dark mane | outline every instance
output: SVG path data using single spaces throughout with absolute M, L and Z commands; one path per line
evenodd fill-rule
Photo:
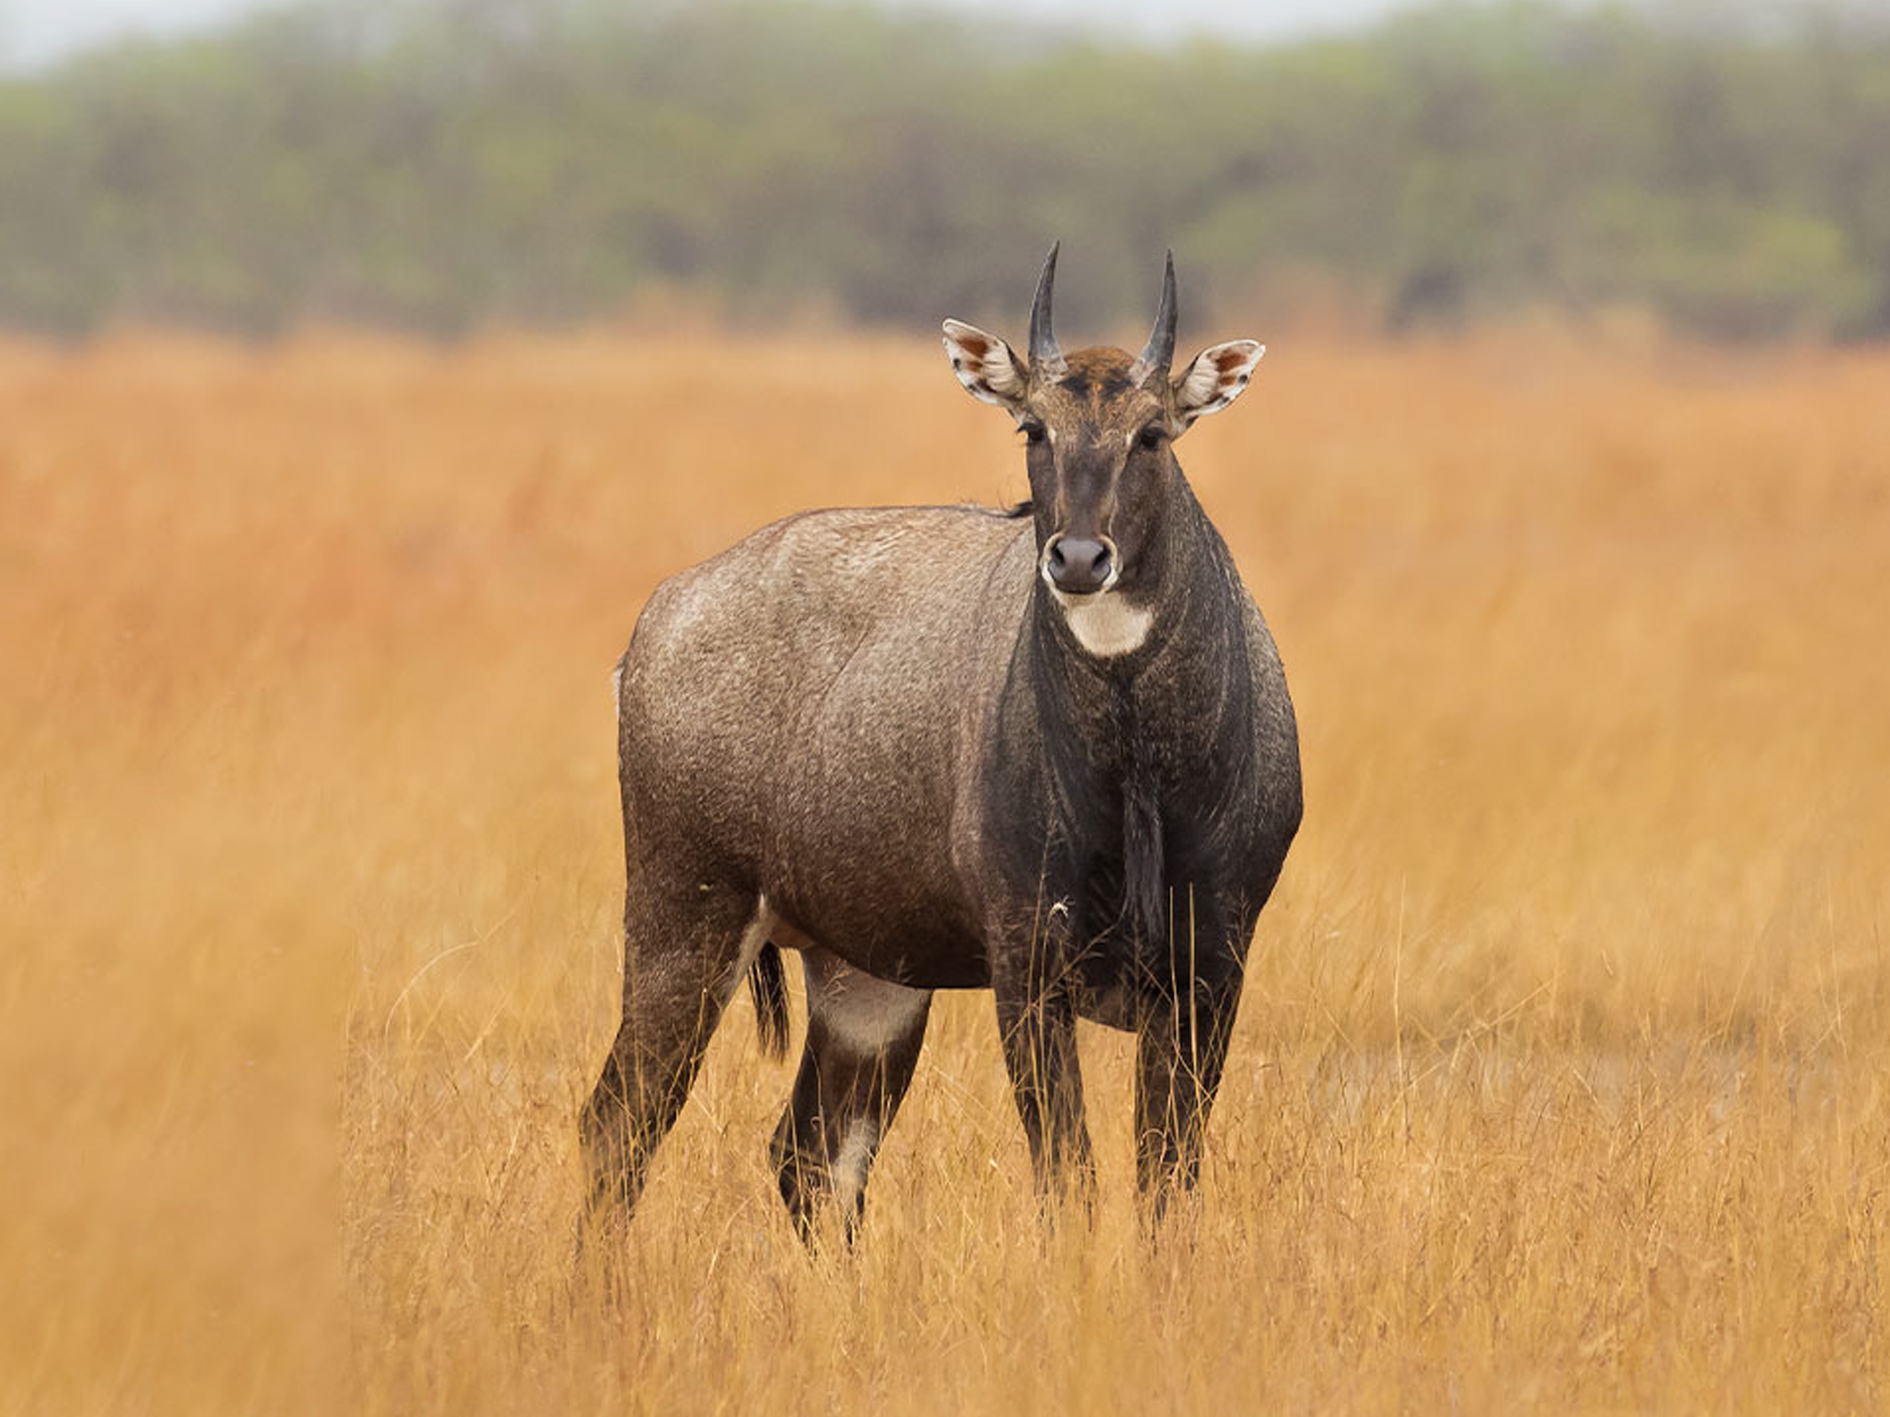
M 961 504 L 965 509 L 979 512 L 992 517 L 1007 520 L 1028 519 L 1033 513 L 1033 503 L 1029 498 L 1009 506 L 992 506 L 982 503 L 968 502 Z

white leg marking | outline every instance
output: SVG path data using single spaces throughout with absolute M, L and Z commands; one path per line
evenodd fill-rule
M 1090 654 L 1099 657 L 1113 657 L 1138 649 L 1146 639 L 1154 618 L 1151 610 L 1133 605 L 1122 594 L 1107 590 L 1086 596 L 1071 596 L 1053 588 L 1051 593 L 1063 612 L 1067 623 L 1081 646 Z
M 855 1204 L 865 1185 L 869 1166 L 877 1139 L 877 1126 L 872 1119 L 862 1117 L 854 1120 L 849 1125 L 832 1164 L 832 1180 L 834 1193 L 844 1211 Z

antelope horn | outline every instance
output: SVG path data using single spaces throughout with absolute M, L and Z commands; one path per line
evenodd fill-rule
M 1175 347 L 1177 312 L 1176 287 L 1173 257 L 1171 249 L 1167 254 L 1161 299 L 1148 341 L 1136 362 L 1134 372 L 1139 383 L 1154 377 L 1167 378 Z
M 1054 377 L 1062 372 L 1066 365 L 1052 329 L 1052 308 L 1055 271 L 1060 241 L 1051 247 L 1042 269 L 1032 305 L 1029 327 L 1029 357 L 1032 374 Z

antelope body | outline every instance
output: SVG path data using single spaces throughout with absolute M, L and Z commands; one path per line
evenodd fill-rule
M 623 1023 L 581 1122 L 597 1204 L 634 1206 L 653 1151 L 678 1114 L 722 1010 L 748 975 L 767 1038 L 786 1034 L 780 950 L 801 953 L 810 1009 L 802 1064 L 771 1149 L 784 1200 L 805 1231 L 829 1194 L 852 1230 L 873 1156 L 914 1073 L 934 989 L 990 988 L 1038 1184 L 1092 1183 L 1074 1024 L 1083 1017 L 1137 1034 L 1135 1119 L 1138 1182 L 1155 1207 L 1196 1178 L 1203 1126 L 1224 1066 L 1247 947 L 1301 818 L 1296 726 L 1276 648 L 1223 543 L 1174 462 L 1173 439 L 1240 393 L 1263 350 L 1248 340 L 1213 346 L 1171 377 L 1176 302 L 1171 259 L 1153 335 L 1139 357 L 1102 347 L 1063 354 L 1051 329 L 1055 249 L 1038 284 L 1027 360 L 994 335 L 948 320 L 944 341 L 961 384 L 1014 416 L 1025 435 L 1032 501 L 1010 513 L 961 506 L 823 510 L 787 518 L 661 585 L 646 606 L 618 672 L 619 755 L 627 866 Z

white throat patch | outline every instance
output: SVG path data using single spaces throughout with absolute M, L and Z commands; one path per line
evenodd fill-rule
M 1071 596 L 1052 588 L 1051 594 L 1061 609 L 1072 632 L 1085 651 L 1096 657 L 1113 657 L 1134 651 L 1144 643 L 1152 624 L 1153 614 L 1151 610 L 1133 605 L 1120 593 L 1108 590 L 1084 596 Z

